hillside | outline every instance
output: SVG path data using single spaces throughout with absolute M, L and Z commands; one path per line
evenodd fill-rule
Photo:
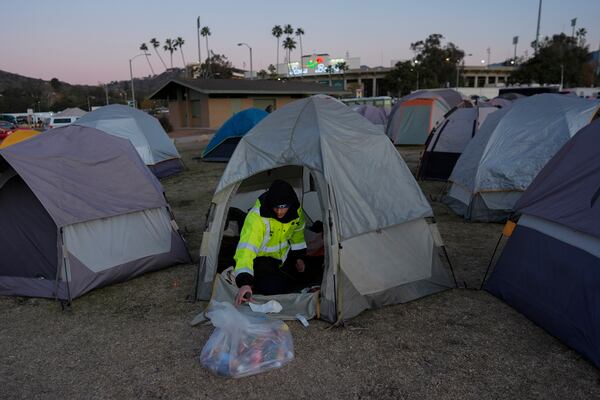
M 130 80 L 109 82 L 105 87 L 89 85 L 73 85 L 55 78 L 49 81 L 24 76 L 0 70 L 0 113 L 24 113 L 28 108 L 32 108 L 36 111 L 59 111 L 69 107 L 78 107 L 86 110 L 90 106 L 106 104 L 107 90 L 110 103 L 125 103 L 130 97 Z M 136 99 L 140 101 L 155 91 L 170 79 L 180 76 L 185 72 L 181 69 L 174 68 L 153 77 L 138 78 L 134 79 Z

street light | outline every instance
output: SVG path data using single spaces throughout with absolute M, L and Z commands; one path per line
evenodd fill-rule
M 151 54 L 145 52 L 140 54 L 139 54 L 129 59 L 130 76 L 131 84 L 131 88 L 133 107 L 138 108 L 136 106 L 134 89 L 134 85 L 132 69 L 132 60 L 138 57 L 143 56 L 151 56 Z
M 418 60 L 414 60 L 413 63 L 415 66 L 415 68 L 417 75 L 416 90 L 419 90 L 419 71 L 418 64 L 421 62 Z
M 244 45 L 249 48 L 250 62 L 250 79 L 253 79 L 253 72 L 252 53 L 252 47 L 250 46 L 246 43 L 239 43 L 236 45 L 240 46 Z

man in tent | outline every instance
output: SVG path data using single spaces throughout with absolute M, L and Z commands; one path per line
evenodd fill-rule
M 266 192 L 260 196 L 246 217 L 240 236 L 240 240 L 234 258 L 236 264 L 235 269 L 236 283 L 239 289 L 236 299 L 238 305 L 245 301 L 249 301 L 253 292 L 258 294 L 269 295 L 289 293 L 299 289 L 303 284 L 308 284 L 309 275 L 303 258 L 306 252 L 306 245 L 304 235 L 305 222 L 303 213 L 297 195 L 290 184 L 281 180 L 275 180 Z

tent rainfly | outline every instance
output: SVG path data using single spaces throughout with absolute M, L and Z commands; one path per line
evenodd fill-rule
M 387 123 L 387 115 L 386 110 L 382 107 L 378 107 L 368 104 L 356 106 L 351 108 L 364 117 L 372 123 L 377 126 L 384 130 Z
M 92 128 L 72 125 L 48 131 L 22 142 L 0 150 L 0 242 L 3 246 L 0 261 L 0 295 L 11 295 L 56 298 L 69 301 L 95 288 L 126 280 L 144 273 L 179 263 L 189 262 L 189 257 L 183 240 L 176 229 L 163 194 L 162 186 L 142 162 L 129 141 L 109 135 Z
M 474 137 L 480 126 L 489 114 L 499 109 L 492 107 L 473 107 L 471 108 L 455 108 L 434 130 L 427 140 L 425 146 L 425 150 L 421 158 L 417 176 L 420 179 L 447 180 L 459 157 L 472 137 Z
M 142 111 L 124 105 L 114 104 L 98 108 L 76 121 L 77 125 L 87 126 L 121 138 L 128 139 L 132 143 L 144 162 L 157 177 L 162 178 L 183 171 L 183 166 L 179 154 L 173 144 L 173 140 L 169 138 L 157 119 Z
M 493 273 L 487 283 L 486 289 L 522 313 L 544 329 L 587 357 L 600 369 L 600 223 L 600 127 L 600 118 L 575 135 L 548 163 L 537 176 L 515 206 L 521 216 L 500 257 Z
M 444 117 L 445 114 L 451 109 L 442 98 L 413 98 L 399 103 L 394 106 L 391 111 L 386 128 L 386 133 L 395 145 L 421 145 L 425 144 L 431 132 Z
M 512 212 L 516 202 L 537 174 L 554 154 L 580 129 L 590 123 L 600 109 L 600 101 L 584 99 L 556 94 L 541 94 L 515 101 L 511 107 L 502 109 L 489 115 L 476 136 L 471 140 L 458 160 L 449 180 L 452 185 L 444 201 L 458 214 L 469 220 L 486 221 L 496 221 L 506 219 Z
M 250 108 L 237 113 L 227 120 L 216 133 L 203 152 L 202 157 L 203 161 L 213 161 L 220 162 L 229 160 L 241 138 L 265 117 L 269 114 L 266 111 L 255 108 Z
M 332 322 L 352 318 L 364 310 L 408 301 L 452 287 L 452 282 L 439 254 L 441 240 L 435 224 L 428 224 L 426 218 L 432 216 L 432 210 L 408 168 L 385 134 L 351 109 L 331 97 L 319 95 L 295 101 L 270 114 L 240 141 L 226 168 L 214 195 L 201 245 L 197 299 L 210 299 L 216 273 L 222 235 L 230 206 L 247 211 L 274 179 L 284 179 L 293 185 L 299 195 L 309 226 L 311 221 L 324 221 L 325 271 L 321 287 L 320 317 Z

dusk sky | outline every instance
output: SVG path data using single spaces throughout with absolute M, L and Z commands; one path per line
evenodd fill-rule
M 304 54 L 327 53 L 334 57 L 360 57 L 361 64 L 390 66 L 390 61 L 412 58 L 410 43 L 425 39 L 430 33 L 439 33 L 472 56 L 466 58 L 466 65 L 480 65 L 480 60 L 487 59 L 486 48 L 491 48 L 491 62 L 503 61 L 513 55 L 512 36 L 520 36 L 516 54 L 523 56 L 525 50 L 532 54 L 530 44 L 535 38 L 539 0 L 506 0 L 502 1 L 466 0 L 444 1 L 440 0 L 418 1 L 393 0 L 266 1 L 262 0 L 244 1 L 222 0 L 218 1 L 110 0 L 97 1 L 83 0 L 2 0 L 0 70 L 48 80 L 54 77 L 70 83 L 89 84 L 129 79 L 129 59 L 140 53 L 139 45 L 145 41 L 151 49 L 150 61 L 157 74 L 165 70 L 148 41 L 155 36 L 163 44 L 165 39 L 180 36 L 185 40 L 183 50 L 186 62 L 196 61 L 198 57 L 196 18 L 201 16 L 201 25 L 210 27 L 209 47 L 216 53 L 225 54 L 236 67 L 249 69 L 249 53 L 247 47 L 238 47 L 237 42 L 247 42 L 253 49 L 253 66 L 256 71 L 276 62 L 276 40 L 270 33 L 274 25 L 290 24 L 304 29 L 303 44 Z M 564 32 L 571 35 L 570 19 L 577 18 L 577 28 L 587 28 L 587 40 L 592 50 L 597 50 L 600 42 L 600 0 L 543 0 L 540 36 Z M 150 76 L 150 69 L 144 56 L 132 61 L 134 77 Z M 173 53 L 173 66 L 182 67 L 181 53 Z M 161 55 L 169 67 L 171 58 L 161 47 Z M 206 56 L 205 42 L 201 37 L 202 55 Z M 292 54 L 292 60 L 299 60 L 299 49 Z M 285 52 L 280 49 L 280 61 Z

